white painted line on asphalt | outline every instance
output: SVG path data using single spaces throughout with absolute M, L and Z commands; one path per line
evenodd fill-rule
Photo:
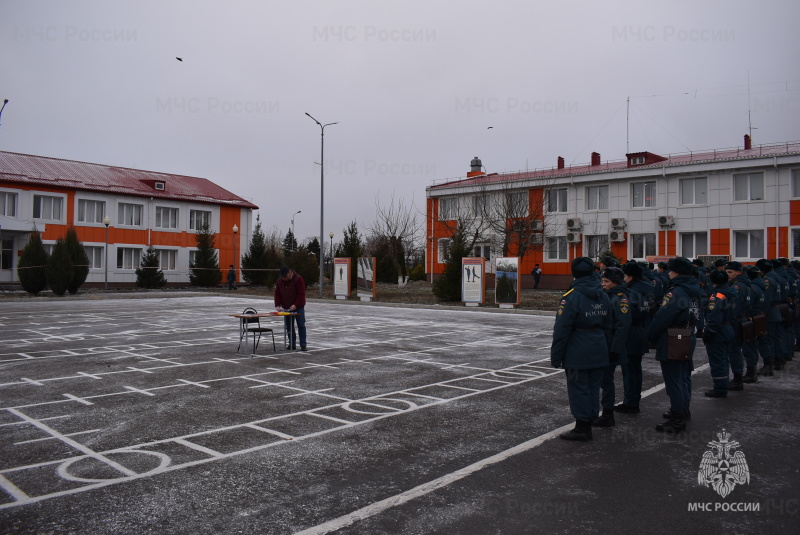
M 39 386 L 44 386 L 44 383 L 31 379 L 24 377 L 20 377 L 20 380 L 25 382 L 31 384 Z
M 135 392 L 143 394 L 150 396 L 155 396 L 155 394 L 151 392 L 134 387 L 130 386 L 125 386 L 123 387 L 133 392 Z
M 4 475 L 0 474 L 0 487 L 8 493 L 12 497 L 17 501 L 24 501 L 29 499 L 29 496 L 3 476 Z
M 295 437 L 275 430 L 266 428 L 253 424 L 245 424 L 244 427 L 246 427 L 277 436 L 285 440 L 293 440 Z
M 570 423 L 506 450 L 479 461 L 457 471 L 425 483 L 407 491 L 374 503 L 350 513 L 316 526 L 295 533 L 295 535 L 322 535 L 348 526 L 397 506 L 445 487 L 493 464 L 504 461 L 511 457 L 535 448 L 559 434 L 569 430 L 575 425 Z M 665 385 L 661 383 L 642 393 L 642 399 L 664 389 Z M 706 364 L 695 369 L 692 374 L 694 375 L 710 366 Z
M 93 403 L 88 401 L 88 400 L 66 393 L 62 395 L 67 398 L 78 402 L 85 405 L 93 405 Z
M 14 443 L 14 445 L 18 445 L 44 441 L 50 440 L 54 440 L 57 438 L 52 436 L 24 441 Z M 98 429 L 88 430 L 62 435 L 68 437 L 84 434 L 92 433 L 101 431 L 104 429 L 100 428 Z
M 204 388 L 211 388 L 210 386 L 195 382 L 183 379 L 178 379 L 176 380 L 180 382 L 188 385 L 192 385 Z
M 190 448 L 207 454 L 213 457 L 223 457 L 224 454 L 215 450 L 208 448 L 181 438 L 180 438 L 170 440 Z

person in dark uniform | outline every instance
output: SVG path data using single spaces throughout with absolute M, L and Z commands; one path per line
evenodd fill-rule
M 706 397 L 721 398 L 727 397 L 729 382 L 729 355 L 734 333 L 731 323 L 733 319 L 735 294 L 728 286 L 728 276 L 725 271 L 713 270 L 709 275 L 709 282 L 713 285 L 706 311 L 706 319 L 702 338 L 706 348 L 714 388 L 705 392 Z
M 703 261 L 699 259 L 692 260 L 692 264 L 697 267 L 698 273 L 698 278 L 701 288 L 705 288 L 707 284 L 707 277 L 708 271 L 705 267 Z
M 764 314 L 764 299 L 766 287 L 761 271 L 755 266 L 750 265 L 742 267 L 750 281 L 750 297 L 749 306 L 746 316 L 751 320 L 755 317 Z M 770 353 L 771 349 L 764 336 L 758 336 L 752 340 L 743 344 L 742 350 L 746 365 L 746 371 L 742 379 L 743 383 L 754 383 L 758 382 L 758 376 L 756 372 L 756 368 L 758 363 L 759 351 Z
M 631 305 L 632 320 L 627 345 L 627 363 L 621 366 L 623 379 L 624 395 L 623 402 L 615 407 L 616 412 L 634 414 L 640 412 L 639 404 L 641 399 L 642 381 L 642 360 L 644 353 L 649 352 L 649 345 L 647 339 L 647 330 L 652 316 L 655 312 L 653 286 L 642 280 L 643 269 L 637 262 L 627 262 L 622 268 L 629 293 L 628 298 Z
M 729 344 L 729 360 L 733 378 L 728 387 L 728 391 L 743 391 L 743 380 L 744 368 L 742 323 L 747 317 L 747 313 L 750 308 L 750 280 L 743 272 L 743 265 L 737 261 L 726 262 L 725 269 L 728 276 L 730 289 L 734 291 L 732 327 L 734 332 L 734 343 Z
M 539 287 L 542 271 L 539 264 L 535 264 L 535 266 L 533 270 L 532 269 L 532 273 L 534 280 L 534 289 L 538 289 Z
M 227 275 L 227 283 L 228 281 L 229 290 L 236 290 L 237 288 L 235 285 L 235 273 L 234 266 L 230 265 Z
M 562 296 L 555 322 L 551 350 L 551 366 L 565 369 L 570 410 L 576 421 L 574 429 L 561 435 L 562 440 L 587 441 L 592 439 L 591 422 L 599 414 L 599 392 L 604 368 L 608 366 L 608 341 L 611 329 L 610 300 L 601 287 L 598 279 L 594 277 L 594 263 L 589 257 L 578 257 L 571 262 L 571 269 L 574 280 L 569 291 Z
M 794 332 L 794 315 L 793 311 L 794 303 L 797 297 L 797 280 L 789 270 L 791 264 L 787 258 L 781 257 L 774 261 L 778 266 L 775 270 L 785 283 L 784 288 L 785 292 L 784 299 L 788 309 L 787 316 L 784 316 L 784 339 L 783 343 L 784 357 L 784 363 L 793 360 Z M 783 364 L 781 367 L 775 369 L 783 369 Z
M 648 339 L 656 346 L 656 359 L 660 362 L 667 394 L 670 400 L 670 408 L 666 415 L 666 421 L 657 425 L 656 430 L 660 432 L 676 433 L 685 430 L 686 422 L 689 417 L 689 406 L 691 398 L 691 382 L 692 360 L 672 360 L 668 359 L 667 334 L 668 329 L 674 327 L 693 327 L 699 323 L 699 302 L 701 291 L 697 279 L 692 278 L 692 264 L 685 257 L 675 257 L 668 262 L 668 268 L 671 281 L 670 286 L 648 328 Z M 696 341 L 694 330 L 692 336 L 693 348 Z
M 782 321 L 780 310 L 776 307 L 781 301 L 780 279 L 772 272 L 772 263 L 766 259 L 761 259 L 756 262 L 756 266 L 762 273 L 765 287 L 764 300 L 764 310 L 766 317 L 768 333 L 764 338 L 767 345 L 766 351 L 761 351 L 761 346 L 759 346 L 763 363 L 762 367 L 758 370 L 758 374 L 762 376 L 774 376 L 773 368 L 776 356 L 781 353 L 776 353 L 775 337 L 777 337 L 779 328 Z
M 793 307 L 794 318 L 793 333 L 793 351 L 800 351 L 800 304 L 796 298 Z M 790 266 L 787 271 L 794 280 L 797 287 L 798 296 L 800 293 L 800 261 L 796 260 L 790 262 Z
M 773 279 L 780 288 L 780 297 L 777 298 L 778 293 L 776 290 L 776 299 L 773 300 L 773 308 L 777 309 L 782 320 L 775 325 L 776 329 L 773 338 L 773 354 L 774 358 L 773 365 L 774 370 L 782 370 L 786 361 L 788 360 L 791 349 L 787 347 L 788 331 L 785 320 L 784 311 L 788 306 L 789 296 L 789 281 L 782 264 L 780 260 L 773 259 L 769 261 L 772 265 L 772 270 L 768 275 L 768 278 L 771 274 Z
M 611 267 L 605 269 L 601 274 L 601 286 L 610 299 L 611 307 L 611 337 L 609 341 L 609 364 L 603 371 L 601 386 L 601 398 L 602 414 L 592 420 L 592 426 L 601 427 L 610 427 L 615 425 L 614 415 L 615 395 L 614 373 L 617 366 L 627 366 L 627 346 L 632 318 L 631 305 L 628 298 L 629 291 L 624 284 L 624 273 L 621 268 Z

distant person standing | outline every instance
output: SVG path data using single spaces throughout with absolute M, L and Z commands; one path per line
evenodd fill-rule
M 235 285 L 235 270 L 233 265 L 230 265 L 227 275 L 228 289 L 231 290 L 236 290 L 237 288 Z
M 571 262 L 571 269 L 574 280 L 571 289 L 562 296 L 555 322 L 551 352 L 551 366 L 565 369 L 570 410 L 576 421 L 574 429 L 560 435 L 562 439 L 576 441 L 592 441 L 591 423 L 599 412 L 600 387 L 604 370 L 609 365 L 608 342 L 611 332 L 611 301 L 602 289 L 598 278 L 594 277 L 594 262 L 588 257 L 578 257 Z
M 280 270 L 280 276 L 275 285 L 274 303 L 277 311 L 287 311 L 297 313 L 294 317 L 288 316 L 284 318 L 285 328 L 289 336 L 289 343 L 285 349 L 296 349 L 296 335 L 294 327 L 296 321 L 301 351 L 307 351 L 307 345 L 304 309 L 306 302 L 306 288 L 304 280 L 298 273 L 284 265 Z
M 542 271 L 539 264 L 535 264 L 535 266 L 531 273 L 532 273 L 534 280 L 534 289 L 538 289 L 539 287 Z

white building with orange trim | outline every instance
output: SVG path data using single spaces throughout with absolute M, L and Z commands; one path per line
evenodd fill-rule
M 159 253 L 160 264 L 168 283 L 189 283 L 189 264 L 196 249 L 195 231 L 206 222 L 215 233 L 215 243 L 221 270 L 226 273 L 230 264 L 235 264 L 239 281 L 240 257 L 249 244 L 252 235 L 253 213 L 257 206 L 206 179 L 0 151 L 0 242 L 3 246 L 0 261 L 0 283 L 18 282 L 16 270 L 19 256 L 34 228 L 40 232 L 45 246 L 49 247 L 73 225 L 90 258 L 90 271 L 86 284 L 95 286 L 105 282 L 107 253 L 107 275 L 110 286 L 135 285 L 135 271 L 147 246 L 152 244 Z M 104 223 L 106 216 L 111 220 L 108 229 Z
M 575 257 L 592 256 L 608 248 L 622 260 L 681 255 L 692 258 L 702 255 L 728 255 L 743 263 L 782 256 L 800 259 L 800 141 L 752 147 L 747 135 L 743 147 L 682 154 L 659 155 L 648 152 L 627 154 L 624 160 L 602 162 L 599 154 L 593 152 L 590 165 L 566 166 L 559 156 L 557 167 L 511 173 L 487 173 L 476 157 L 466 178 L 440 181 L 427 188 L 427 271 L 430 281 L 442 273 L 455 214 L 469 217 L 471 207 L 479 205 L 478 199 L 497 193 L 518 193 L 527 197 L 529 214 L 541 214 L 541 222 L 532 226 L 531 247 L 521 258 L 520 267 L 525 287 L 532 287 L 531 269 L 539 263 L 544 273 L 541 287 L 566 288 L 571 279 L 569 264 Z M 491 236 L 480 236 L 473 254 L 491 259 L 503 254 L 489 245 L 498 241 Z

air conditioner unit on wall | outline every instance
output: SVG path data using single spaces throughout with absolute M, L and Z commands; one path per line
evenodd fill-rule
M 675 222 L 674 221 L 674 217 L 672 216 L 659 216 L 658 220 L 658 224 L 663 227 L 664 226 L 674 226 Z
M 581 230 L 582 228 L 582 223 L 580 218 L 568 218 L 566 222 L 568 230 Z
M 612 242 L 621 242 L 625 241 L 625 234 L 623 231 L 619 230 L 612 230 L 609 234 L 609 241 Z
M 579 243 L 582 241 L 581 234 L 578 232 L 568 232 L 566 236 L 568 244 L 569 243 Z
M 626 224 L 626 222 L 624 218 L 612 218 L 610 222 L 611 226 L 616 229 L 618 229 L 625 228 Z

